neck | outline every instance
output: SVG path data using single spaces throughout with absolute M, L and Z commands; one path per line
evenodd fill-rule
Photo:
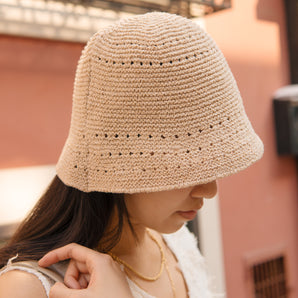
M 140 250 L 144 250 L 144 248 L 148 242 L 148 235 L 146 231 L 146 227 L 132 223 L 133 231 L 132 230 L 127 220 L 128 219 L 124 219 L 123 227 L 120 239 L 118 243 L 116 245 L 111 251 L 116 255 L 137 255 Z
M 163 255 L 161 245 L 162 241 L 159 239 L 158 241 L 159 236 L 155 237 L 156 241 L 152 238 L 152 233 L 157 234 L 150 230 L 151 237 L 146 230 L 147 229 L 144 225 L 138 224 L 131 220 L 134 233 L 131 229 L 127 219 L 125 219 L 123 225 L 120 241 L 112 248 L 110 252 L 117 257 L 123 262 L 123 261 L 127 264 L 132 268 L 138 272 L 145 273 L 152 273 L 148 276 L 155 276 L 156 272 L 162 271 L 161 262 L 162 262 L 161 255 Z M 113 224 L 115 224 L 110 227 L 115 227 L 116 224 L 118 224 L 118 217 L 113 217 Z M 158 243 L 156 242 L 161 241 Z
M 148 234 L 144 225 L 138 224 L 131 219 L 130 220 L 133 230 L 132 230 L 128 220 L 124 215 L 123 220 L 123 225 L 119 241 L 111 250 L 112 253 L 119 256 L 122 255 L 136 255 L 139 250 L 144 248 L 148 242 Z M 110 222 L 106 230 L 102 243 L 103 243 L 110 238 L 109 235 L 118 228 L 119 221 L 118 212 L 117 208 L 115 208 L 110 220 Z

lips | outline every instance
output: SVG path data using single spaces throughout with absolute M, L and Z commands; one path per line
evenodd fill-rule
M 200 206 L 197 208 L 193 210 L 181 211 L 177 211 L 178 214 L 188 220 L 192 220 L 196 217 L 197 213 L 197 211 L 203 207 L 203 201 L 202 199 Z
M 191 220 L 192 220 L 196 217 L 197 213 L 197 211 L 195 210 L 192 210 L 188 211 L 178 211 L 177 213 L 186 219 Z

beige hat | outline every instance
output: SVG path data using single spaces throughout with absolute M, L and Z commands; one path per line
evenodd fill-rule
M 215 179 L 230 175 L 246 168 L 259 159 L 263 153 L 263 144 L 252 128 L 245 112 L 240 94 L 234 78 L 223 55 L 211 37 L 198 25 L 192 21 L 178 15 L 160 12 L 153 12 L 127 18 L 93 35 L 83 50 L 77 69 L 74 87 L 72 117 L 69 135 L 56 167 L 58 176 L 65 184 L 86 192 L 95 191 L 122 193 L 151 192 L 181 188 L 209 182 Z

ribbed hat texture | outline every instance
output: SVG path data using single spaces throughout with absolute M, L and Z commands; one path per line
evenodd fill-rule
M 246 168 L 259 159 L 263 153 L 263 143 L 254 131 L 246 115 L 237 85 L 223 55 L 211 37 L 198 25 L 189 19 L 173 14 L 158 12 L 152 12 L 123 19 L 111 26 L 93 35 L 85 47 L 79 61 L 75 78 L 71 124 L 68 137 L 56 167 L 58 176 L 65 184 L 86 192 L 95 191 L 123 193 L 150 192 L 182 188 L 212 181 L 235 173 Z

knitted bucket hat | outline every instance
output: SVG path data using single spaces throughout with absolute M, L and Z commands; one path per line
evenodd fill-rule
M 240 94 L 234 78 L 223 55 L 211 37 L 198 25 L 192 21 L 178 15 L 160 12 L 152 12 L 123 19 L 111 26 L 93 35 L 83 50 L 78 64 L 74 86 L 72 115 L 69 135 L 56 167 L 57 174 L 65 184 L 86 192 L 97 191 L 120 193 L 150 192 L 182 188 L 212 181 L 235 173 L 246 168 L 259 159 L 263 153 L 263 143 L 254 131 L 246 115 Z

